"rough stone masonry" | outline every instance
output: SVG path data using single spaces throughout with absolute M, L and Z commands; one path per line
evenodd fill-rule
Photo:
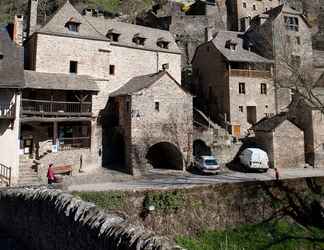
M 63 192 L 58 190 L 50 190 L 46 188 L 42 188 L 30 189 L 27 188 L 23 189 L 18 189 L 4 190 L 0 191 L 0 228 L 1 228 L 17 238 L 29 248 L 35 250 L 85 250 L 94 249 L 99 250 L 106 249 L 113 250 L 124 250 L 128 249 L 137 250 L 178 250 L 182 249 L 165 238 L 156 236 L 151 232 L 140 226 L 133 226 L 121 217 L 100 211 L 93 203 L 88 203 Z

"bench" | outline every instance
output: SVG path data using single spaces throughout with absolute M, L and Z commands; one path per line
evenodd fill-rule
M 72 175 L 72 169 L 73 171 L 72 165 L 61 165 L 57 166 L 53 166 L 52 169 L 55 175 L 56 174 L 65 174 Z

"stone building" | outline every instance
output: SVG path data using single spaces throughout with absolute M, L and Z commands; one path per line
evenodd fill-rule
M 291 101 L 291 93 L 290 89 L 293 89 L 298 82 L 297 76 L 301 71 L 303 75 L 313 71 L 313 62 L 312 37 L 310 27 L 306 19 L 300 11 L 296 11 L 285 4 L 268 11 L 263 14 L 257 16 L 251 21 L 251 25 L 246 35 L 255 46 L 256 50 L 263 56 L 274 61 L 274 75 L 276 102 L 276 112 L 279 113 L 286 110 Z
M 111 146 L 111 153 L 117 155 L 124 152 L 127 167 L 126 171 L 135 174 L 141 173 L 152 167 L 157 168 L 164 168 L 178 170 L 185 170 L 186 163 L 190 163 L 192 155 L 192 95 L 182 89 L 181 85 L 166 71 L 161 71 L 158 73 L 135 77 L 119 89 L 112 93 L 111 116 L 109 122 L 111 129 L 114 133 L 115 138 L 120 138 L 120 143 L 114 142 Z M 121 151 L 117 151 L 121 146 Z
M 193 69 L 193 92 L 196 96 L 196 107 L 201 110 L 214 121 L 230 132 L 233 136 L 240 137 L 246 135 L 250 127 L 265 116 L 269 116 L 275 112 L 274 105 L 274 90 L 272 76 L 272 61 L 261 56 L 256 53 L 252 44 L 244 38 L 244 34 L 239 32 L 223 31 L 219 31 L 212 40 L 199 46 L 192 61 Z
M 173 36 L 174 36 L 183 53 L 182 60 L 182 68 L 186 67 L 190 64 L 196 49 L 200 44 L 211 38 L 211 34 L 219 30 L 226 30 L 227 24 L 227 12 L 225 0 L 211 1 L 203 1 L 201 0 L 193 1 L 184 11 L 183 4 L 178 1 L 173 1 L 169 0 L 162 4 L 158 4 L 156 5 L 142 17 L 138 17 L 137 23 L 142 25 L 170 31 Z
M 228 20 L 228 29 L 234 31 L 245 31 L 249 28 L 251 20 L 256 16 L 274 8 L 278 6 L 283 3 L 283 0 L 227 0 Z
M 324 128 L 323 111 L 324 95 L 324 91 L 323 86 L 319 88 L 315 88 L 311 90 L 312 95 L 310 96 L 306 94 L 302 98 L 300 94 L 295 94 L 292 102 L 289 107 L 289 119 L 293 121 L 297 125 L 304 131 L 305 151 L 305 158 L 307 163 L 315 167 L 323 166 L 324 162 Z
M 42 27 L 38 27 L 34 18 L 29 18 L 30 35 L 25 42 L 25 65 L 28 70 L 24 73 L 29 86 L 24 93 L 23 110 L 31 109 L 37 113 L 37 119 L 32 121 L 24 116 L 24 125 L 22 129 L 22 135 L 27 138 L 31 137 L 39 139 L 36 131 L 42 126 L 41 138 L 37 143 L 45 148 L 36 149 L 41 152 L 47 151 L 48 147 L 57 145 L 56 136 L 59 145 L 64 149 L 65 139 L 68 148 L 73 149 L 70 153 L 66 151 L 55 154 L 50 153 L 45 156 L 42 161 L 55 161 L 61 159 L 61 164 L 68 163 L 78 166 L 80 162 L 79 155 L 83 152 L 87 168 L 98 167 L 110 161 L 105 158 L 106 146 L 110 143 L 106 138 L 110 132 L 101 122 L 105 118 L 110 93 L 121 87 L 135 76 L 159 72 L 163 65 L 170 67 L 168 71 L 177 82 L 181 82 L 181 52 L 170 32 L 116 21 L 97 15 L 91 10 L 86 10 L 82 16 L 70 3 L 66 2 L 58 12 Z M 46 103 L 42 108 L 48 108 L 47 103 L 53 104 L 58 109 L 54 112 L 55 118 L 45 115 L 39 110 L 40 101 Z M 30 14 L 38 12 L 32 9 Z M 69 113 L 70 108 L 76 109 Z M 36 8 L 36 3 L 30 6 Z M 31 129 L 30 124 L 36 125 Z M 72 145 L 67 140 L 73 141 Z M 83 141 L 79 141 L 80 137 Z
M 19 143 L 18 139 L 19 135 L 20 119 L 20 112 L 21 90 L 24 86 L 23 59 L 23 51 L 14 44 L 5 30 L 1 30 L 0 33 L 0 150 L 1 148 L 0 157 L 0 177 L 2 181 L 5 177 L 9 177 L 5 170 L 4 166 L 11 167 L 11 181 L 14 185 L 18 181 L 19 167 Z
M 286 113 L 282 113 L 269 118 L 263 119 L 253 126 L 252 130 L 253 129 L 255 133 L 255 142 L 263 149 L 268 153 L 270 164 L 271 167 L 282 168 L 292 168 L 301 167 L 305 166 L 304 136 L 303 131 L 291 122 L 289 121 Z

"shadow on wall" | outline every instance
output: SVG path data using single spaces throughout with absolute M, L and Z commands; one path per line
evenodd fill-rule
M 12 124 L 11 123 L 9 120 L 0 120 L 0 136 L 1 136 L 7 131 L 5 130 L 11 129 Z
M 168 142 L 160 142 L 150 147 L 146 156 L 146 158 L 151 165 L 155 168 L 161 169 L 165 169 L 182 170 L 184 162 L 183 161 L 183 157 L 181 152 L 178 148 L 177 146 Z

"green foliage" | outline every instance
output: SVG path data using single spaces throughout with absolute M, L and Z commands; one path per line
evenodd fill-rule
M 73 195 L 77 196 L 86 201 L 94 203 L 99 207 L 106 210 L 113 210 L 120 209 L 124 207 L 126 202 L 126 194 L 122 192 L 74 192 Z
M 151 206 L 154 206 L 156 211 L 164 211 L 164 212 L 177 210 L 184 207 L 185 203 L 185 198 L 184 194 L 180 191 L 171 191 L 173 192 L 168 192 L 146 193 L 144 201 L 144 208 L 147 209 Z
M 289 222 L 285 220 L 279 220 L 281 221 L 276 221 L 265 224 L 251 225 L 245 225 L 235 229 L 220 231 L 206 231 L 199 234 L 196 237 L 192 238 L 185 236 L 177 237 L 177 243 L 189 250 L 244 250 L 242 249 L 257 250 L 265 249 L 272 250 L 299 250 L 324 249 L 324 243 L 313 239 L 321 239 L 321 235 L 323 235 L 324 231 L 314 229 L 311 231 L 305 229 L 297 224 Z

